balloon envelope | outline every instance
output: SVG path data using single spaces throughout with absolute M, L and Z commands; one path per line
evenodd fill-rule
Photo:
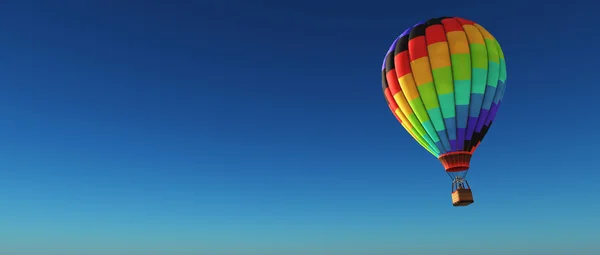
M 472 154 L 483 138 L 494 120 L 504 94 L 506 78 L 506 65 L 503 52 L 497 40 L 482 26 L 466 19 L 444 17 L 432 19 L 419 23 L 403 32 L 392 44 L 385 57 L 382 67 L 382 82 L 384 95 L 391 111 L 402 125 L 419 144 L 442 161 L 447 171 L 462 171 L 468 169 L 468 163 Z M 460 164 L 455 161 L 465 160 L 465 166 L 453 168 Z M 451 155 L 462 155 L 447 158 Z

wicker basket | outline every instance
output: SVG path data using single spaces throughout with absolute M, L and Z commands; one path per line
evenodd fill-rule
M 471 189 L 458 189 L 452 193 L 452 201 L 454 206 L 466 206 L 473 203 L 474 202 L 472 193 Z

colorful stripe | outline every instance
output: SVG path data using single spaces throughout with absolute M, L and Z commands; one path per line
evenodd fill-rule
M 390 109 L 402 125 L 417 142 L 436 157 L 446 153 L 460 151 L 473 151 L 482 140 L 493 121 L 503 98 L 506 85 L 506 64 L 503 52 L 498 42 L 485 28 L 471 21 L 460 18 L 449 18 L 445 17 L 432 19 L 419 23 L 403 32 L 392 44 L 387 53 L 382 66 L 382 84 L 386 100 Z

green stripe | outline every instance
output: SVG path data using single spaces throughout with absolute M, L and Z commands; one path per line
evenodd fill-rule
M 471 85 L 471 80 L 456 80 L 454 81 L 455 87 L 455 104 L 458 105 L 468 105 L 470 101 Z
M 426 137 L 423 137 L 426 141 L 429 145 L 430 143 L 430 148 L 437 154 L 441 153 L 440 152 L 440 151 L 437 147 L 434 142 L 429 136 L 424 136 Z
M 432 149 L 438 153 L 439 153 L 439 151 L 434 143 L 430 138 L 427 132 L 419 121 L 415 113 L 413 113 L 408 116 L 407 117 L 409 121 L 417 131 L 420 136 L 421 137 L 429 144 Z
M 426 132 L 425 131 L 423 135 L 426 139 L 425 134 L 428 134 L 429 136 L 433 142 L 432 147 L 436 147 L 434 143 L 439 141 L 439 138 L 435 132 L 429 120 L 429 116 L 428 116 L 427 112 L 423 106 L 423 101 L 422 103 L 421 98 L 416 98 L 414 99 L 409 101 L 409 104 L 413 110 L 418 120 L 419 125 L 422 125 Z
M 426 143 L 422 136 L 418 133 L 415 127 L 413 126 L 411 130 L 410 128 L 410 131 L 416 138 L 419 142 L 419 143 L 423 143 L 424 147 L 429 147 L 425 145 L 427 144 Z
M 416 98 L 410 101 L 409 100 L 409 104 L 413 110 L 416 115 L 420 123 L 430 120 L 425 109 L 423 106 L 423 101 L 422 103 L 421 98 Z
M 439 107 L 436 90 L 433 82 L 431 82 L 418 86 L 418 90 L 421 98 L 422 99 L 426 109 L 430 109 L 434 108 Z
M 506 63 L 504 59 L 500 59 L 500 67 L 499 80 L 505 82 L 507 77 L 506 70 Z
M 507 75 L 506 72 L 506 62 L 504 58 L 504 54 L 498 42 L 496 40 L 496 48 L 498 49 L 500 60 L 500 69 L 499 80 L 506 82 Z
M 468 53 L 464 54 L 452 54 L 451 57 L 453 79 L 456 80 L 470 80 L 471 78 L 471 55 Z
M 448 66 L 446 67 L 439 68 L 432 70 L 432 71 L 436 89 L 438 94 L 444 94 L 451 93 L 454 91 L 452 71 L 452 67 Z
M 505 58 L 502 48 L 501 48 L 499 43 L 496 39 L 495 42 L 495 43 L 498 50 L 500 60 L 501 59 L 505 59 Z
M 426 131 L 428 132 L 432 139 L 434 143 L 439 142 L 440 140 L 431 122 L 432 121 L 425 121 L 427 122 L 422 122 L 422 124 Z
M 472 69 L 478 68 L 482 68 L 483 69 L 487 68 L 488 62 L 487 50 L 486 45 L 482 44 L 478 44 L 472 43 L 470 44 L 471 58 Z
M 484 94 L 487 81 L 487 77 L 488 71 L 487 69 L 475 68 L 473 68 L 472 73 L 471 93 L 475 93 Z
M 497 63 L 499 63 L 499 54 L 496 45 L 496 41 L 492 39 L 485 39 L 485 42 L 487 50 L 488 60 Z
M 419 135 L 420 133 L 420 136 L 425 138 L 426 135 L 427 137 L 427 132 L 424 130 L 415 113 L 412 113 L 408 116 L 407 117 L 409 121 L 418 132 Z
M 415 129 L 419 135 L 418 137 L 421 137 L 429 146 L 435 153 L 439 154 L 440 152 L 438 148 L 436 146 L 434 142 L 429 136 L 427 132 L 419 121 L 415 113 L 413 113 L 408 116 L 407 117 L 409 121 L 413 126 L 413 129 Z
M 451 118 L 455 117 L 455 94 L 453 93 L 450 93 L 446 94 L 438 95 L 439 101 L 441 108 L 443 118 Z
M 497 87 L 500 70 L 500 65 L 501 64 L 490 61 L 489 64 L 489 66 L 487 78 L 487 85 L 494 87 Z
M 442 114 L 440 110 L 440 108 L 435 108 L 427 111 L 430 117 L 431 122 L 432 122 L 434 127 L 436 131 L 441 131 L 445 130 L 445 125 L 443 121 Z

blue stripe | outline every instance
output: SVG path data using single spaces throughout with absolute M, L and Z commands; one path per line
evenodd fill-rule
M 466 128 L 467 126 L 467 122 L 469 110 L 469 105 L 456 105 L 456 112 L 457 114 L 456 118 L 457 124 L 457 128 Z
M 472 93 L 471 95 L 469 113 L 469 117 L 478 117 L 480 112 L 481 107 L 484 95 L 482 94 Z
M 483 100 L 482 109 L 484 109 L 489 110 L 493 101 L 495 93 L 497 88 L 492 86 L 487 85 L 486 88 L 485 95 Z
M 501 81 L 499 81 L 498 84 L 498 88 L 496 93 L 494 97 L 494 101 L 492 101 L 496 104 L 498 104 L 502 98 L 504 93 L 505 87 L 505 83 Z
M 449 140 L 456 140 L 456 119 L 454 118 L 445 118 L 444 121 Z
M 439 148 L 441 154 L 442 154 L 446 153 L 446 149 L 445 151 L 444 147 L 441 142 L 437 142 L 434 144 L 438 147 L 436 148 Z
M 449 151 L 451 151 L 451 147 L 446 133 L 446 130 L 440 130 L 442 131 L 437 131 L 437 133 L 440 138 L 440 140 L 444 148 L 444 150 Z

